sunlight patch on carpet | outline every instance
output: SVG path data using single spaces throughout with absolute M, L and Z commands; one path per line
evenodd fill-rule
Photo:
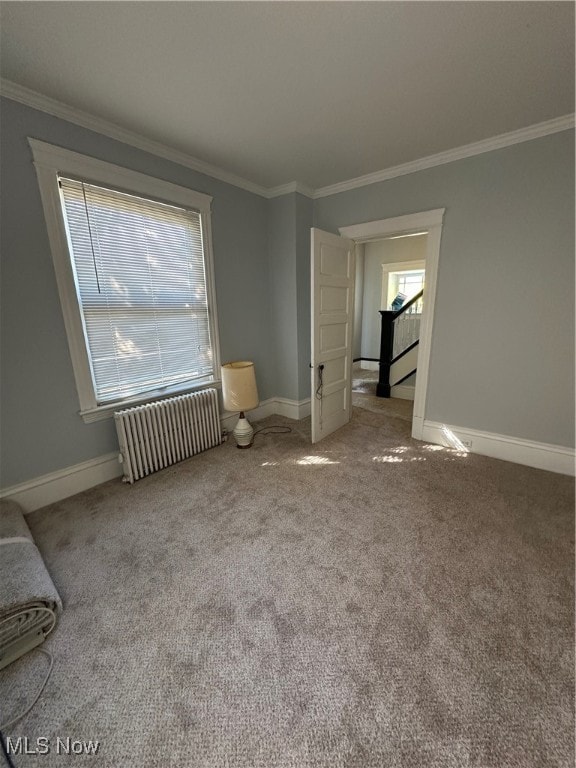
M 323 465 L 340 464 L 340 462 L 332 460 L 325 456 L 316 456 L 312 455 L 310 456 L 305 456 L 297 460 L 295 464 L 302 465 Z

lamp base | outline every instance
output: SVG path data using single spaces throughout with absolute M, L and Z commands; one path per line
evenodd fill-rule
M 254 431 L 248 421 L 245 417 L 244 412 L 241 412 L 239 419 L 233 433 L 234 437 L 236 440 L 238 448 L 248 448 L 252 446 Z

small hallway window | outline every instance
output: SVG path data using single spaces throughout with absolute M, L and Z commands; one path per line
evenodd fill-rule
M 425 269 L 411 269 L 389 272 L 388 275 L 388 282 L 386 298 L 384 304 L 383 309 L 395 309 L 394 303 L 396 298 L 400 295 L 402 300 L 402 305 L 409 301 L 424 288 L 425 276 Z

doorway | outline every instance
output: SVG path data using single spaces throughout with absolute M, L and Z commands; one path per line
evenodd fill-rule
M 422 299 L 412 303 L 412 299 L 423 290 L 425 276 L 427 232 L 418 232 L 361 243 L 356 245 L 356 279 L 353 345 L 352 351 L 354 380 L 378 380 L 382 320 L 380 311 L 397 311 L 408 305 L 408 309 L 395 324 L 393 357 L 397 356 L 408 346 L 419 338 L 422 306 Z M 391 397 L 414 401 L 416 374 L 411 372 L 417 368 L 418 348 L 413 352 L 413 364 L 394 377 L 398 380 L 392 388 Z
M 444 209 L 437 209 L 429 211 L 339 228 L 340 235 L 355 242 L 357 246 L 389 239 L 393 237 L 400 239 L 408 235 L 425 235 L 426 298 L 423 304 L 420 322 L 420 338 L 418 358 L 418 372 L 414 386 L 414 405 L 412 421 L 412 437 L 422 440 L 426 404 L 436 289 L 442 225 Z M 350 365 L 350 384 L 352 375 L 352 369 Z

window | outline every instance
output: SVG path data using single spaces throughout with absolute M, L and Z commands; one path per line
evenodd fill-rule
M 201 221 L 199 213 L 79 181 L 59 177 L 70 252 L 97 402 L 102 404 L 212 376 L 212 356 L 206 288 Z
M 382 264 L 383 273 L 381 309 L 392 309 L 392 303 L 399 293 L 403 298 L 403 304 L 406 303 L 424 288 L 425 278 L 425 262 L 421 261 L 415 262 L 402 262 L 391 264 Z M 419 314 L 422 310 L 422 302 L 418 301 L 415 311 Z
M 219 366 L 210 242 L 209 197 L 30 139 L 38 173 L 79 394 L 81 412 L 86 421 L 102 417 L 121 406 L 214 383 Z
M 409 300 L 423 289 L 425 272 L 423 271 L 409 271 L 393 273 L 393 277 L 396 278 L 397 284 L 397 291 L 406 296 L 407 300 Z

